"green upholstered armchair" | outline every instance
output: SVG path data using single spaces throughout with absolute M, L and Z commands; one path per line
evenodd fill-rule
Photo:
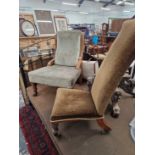
M 55 58 L 49 62 L 47 66 L 33 71 L 28 72 L 29 79 L 33 86 L 34 90 L 34 94 L 36 97 L 37 93 L 37 83 L 46 85 L 50 86 L 68 88 L 73 88 L 78 78 L 80 77 L 81 73 L 81 68 L 82 58 L 84 47 L 84 36 L 81 31 L 74 30 L 72 31 L 61 31 L 57 33 L 57 47 L 56 51 Z
M 52 111 L 50 120 L 52 124 L 55 134 L 58 134 L 58 124 L 61 122 L 79 120 L 88 120 L 92 119 L 96 120 L 100 127 L 106 131 L 110 131 L 112 129 L 105 123 L 104 114 L 106 109 L 112 95 L 118 85 L 121 78 L 131 63 L 134 59 L 135 41 L 135 20 L 129 20 L 124 23 L 120 32 L 116 39 L 113 43 L 105 59 L 102 63 L 97 73 L 93 84 L 90 92 L 82 90 L 70 89 L 62 88 L 58 88 L 54 105 Z

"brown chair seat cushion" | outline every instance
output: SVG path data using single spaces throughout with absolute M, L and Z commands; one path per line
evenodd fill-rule
M 92 99 L 91 94 L 87 91 L 74 89 L 58 88 L 56 97 L 54 105 L 52 110 L 51 117 L 51 122 L 54 122 L 58 120 L 64 120 L 70 118 L 70 119 L 79 118 L 85 118 L 96 117 L 97 115 L 97 113 Z

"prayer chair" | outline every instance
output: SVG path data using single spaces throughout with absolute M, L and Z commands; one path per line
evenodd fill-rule
M 82 90 L 70 89 L 62 88 L 58 88 L 54 105 L 52 110 L 50 119 L 55 135 L 58 135 L 58 123 L 62 122 L 81 120 L 93 120 L 91 119 L 97 120 L 98 125 L 106 131 L 110 131 L 111 129 L 105 121 L 104 114 L 105 111 L 112 95 L 119 83 L 123 75 L 131 63 L 134 59 L 135 43 L 135 20 L 129 20 L 125 21 L 119 34 L 116 39 L 113 43 L 105 59 L 102 63 L 98 71 L 93 84 L 90 92 Z

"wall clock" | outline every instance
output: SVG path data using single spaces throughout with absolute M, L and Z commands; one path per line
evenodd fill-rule
M 24 35 L 29 36 L 34 36 L 35 32 L 35 28 L 33 23 L 27 20 L 26 20 L 24 21 L 23 21 L 21 25 L 21 29 Z

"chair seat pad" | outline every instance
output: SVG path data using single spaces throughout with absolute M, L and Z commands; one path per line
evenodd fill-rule
M 61 121 L 61 120 L 79 118 L 84 117 L 86 118 L 93 117 L 97 116 L 97 112 L 96 111 L 95 106 L 92 99 L 91 94 L 87 91 L 75 89 L 72 89 L 58 88 L 56 97 L 54 105 L 52 110 L 51 117 L 51 122 Z
M 30 82 L 35 83 L 43 84 L 51 86 L 59 87 L 72 88 L 79 77 L 81 73 L 81 70 L 74 67 L 62 66 L 58 65 L 54 65 L 52 66 L 48 66 L 29 72 L 28 74 Z

